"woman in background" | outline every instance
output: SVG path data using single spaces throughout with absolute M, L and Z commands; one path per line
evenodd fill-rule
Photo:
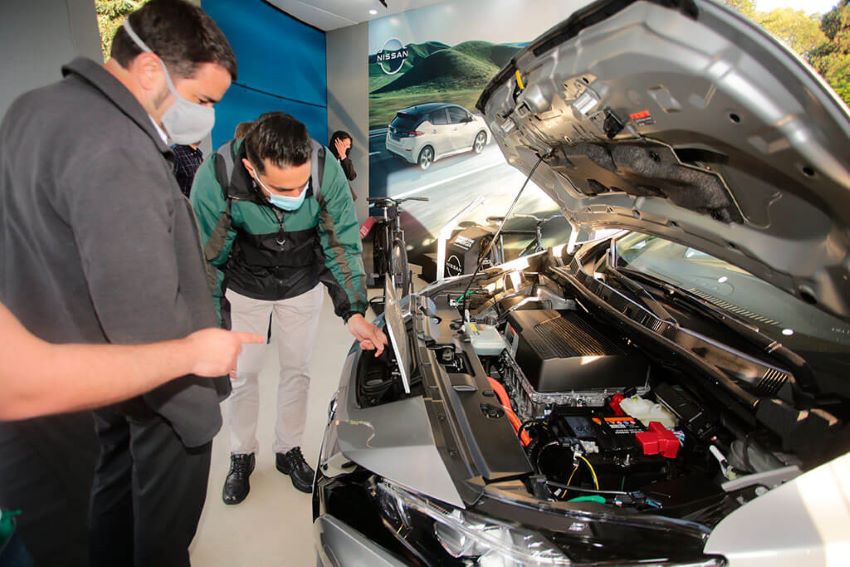
M 353 142 L 352 136 L 348 132 L 342 131 L 337 131 L 330 137 L 329 146 L 334 155 L 338 160 L 349 183 L 355 179 L 357 175 L 349 155 Z M 351 191 L 352 197 L 355 201 L 357 197 L 352 187 Z

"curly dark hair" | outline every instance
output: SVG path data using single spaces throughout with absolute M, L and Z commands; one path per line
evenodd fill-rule
M 237 76 L 237 65 L 235 56 L 227 39 L 212 19 L 203 10 L 183 0 L 153 0 L 128 16 L 131 28 L 147 46 L 164 61 L 172 73 L 183 78 L 192 77 L 198 64 L 211 63 L 218 64 L 229 72 L 234 82 Z M 123 27 L 119 27 L 113 39 L 110 55 L 123 67 L 127 67 L 142 51 L 129 36 Z
M 270 112 L 262 115 L 258 118 L 244 140 L 247 158 L 257 169 L 260 174 L 265 173 L 264 160 L 268 159 L 275 165 L 279 167 L 301 166 L 312 158 L 312 146 L 308 132 L 305 125 L 290 115 L 282 112 Z

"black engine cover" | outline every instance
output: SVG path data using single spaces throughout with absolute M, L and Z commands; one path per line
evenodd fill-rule
M 645 358 L 608 338 L 593 327 L 581 311 L 520 310 L 509 314 L 506 332 L 514 358 L 533 388 L 539 393 L 553 393 L 616 388 L 622 390 L 632 387 L 641 387 L 646 384 L 649 364 Z

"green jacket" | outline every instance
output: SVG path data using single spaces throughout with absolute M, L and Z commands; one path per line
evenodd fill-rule
M 354 313 L 365 313 L 367 305 L 366 287 L 359 228 L 347 179 L 336 159 L 324 159 L 324 170 L 318 175 L 314 172 L 304 204 L 297 211 L 286 212 L 270 205 L 242 164 L 245 153 L 241 141 L 224 145 L 219 152 L 229 152 L 234 166 L 228 183 L 226 160 L 217 152 L 208 158 L 197 171 L 191 193 L 191 201 L 198 220 L 209 280 L 221 322 L 226 327 L 230 326 L 229 307 L 224 297 L 226 288 L 255 299 L 274 301 L 294 297 L 308 291 L 320 282 L 326 286 L 333 301 L 336 314 L 346 319 Z M 317 198 L 312 186 L 318 177 L 321 187 Z M 330 153 L 323 146 L 319 152 Z

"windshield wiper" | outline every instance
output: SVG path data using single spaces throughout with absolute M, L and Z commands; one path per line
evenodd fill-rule
M 610 265 L 606 265 L 606 273 L 610 274 L 632 294 L 637 298 L 657 317 L 663 321 L 676 325 L 678 325 L 677 321 L 669 311 L 643 286 L 626 276 L 619 270 Z
M 728 327 L 739 332 L 743 329 L 746 334 L 753 334 L 758 337 L 760 342 L 767 341 L 771 343 L 775 341 L 764 334 L 756 327 L 725 311 L 709 301 L 667 282 L 662 279 L 628 267 L 619 267 L 619 271 L 627 273 L 630 277 L 644 282 L 663 291 L 669 296 L 690 306 L 699 308 L 700 312 L 704 310 L 715 320 Z
M 696 307 L 701 314 L 708 315 L 713 320 L 743 337 L 755 346 L 767 354 L 776 358 L 788 365 L 789 369 L 797 380 L 809 387 L 813 386 L 814 378 L 811 370 L 804 358 L 786 347 L 780 342 L 761 332 L 758 327 L 752 325 L 706 300 L 686 290 L 682 289 L 659 278 L 628 267 L 620 267 L 619 271 L 628 273 L 630 277 L 644 282 L 665 292 L 669 298 L 692 308 Z
M 608 272 L 629 291 L 635 296 L 658 318 L 665 322 L 678 326 L 678 322 L 661 303 L 654 296 L 638 283 L 621 273 L 617 267 L 619 263 L 619 252 L 617 246 L 617 238 L 612 238 L 608 248 L 608 254 L 604 260 L 606 272 Z

